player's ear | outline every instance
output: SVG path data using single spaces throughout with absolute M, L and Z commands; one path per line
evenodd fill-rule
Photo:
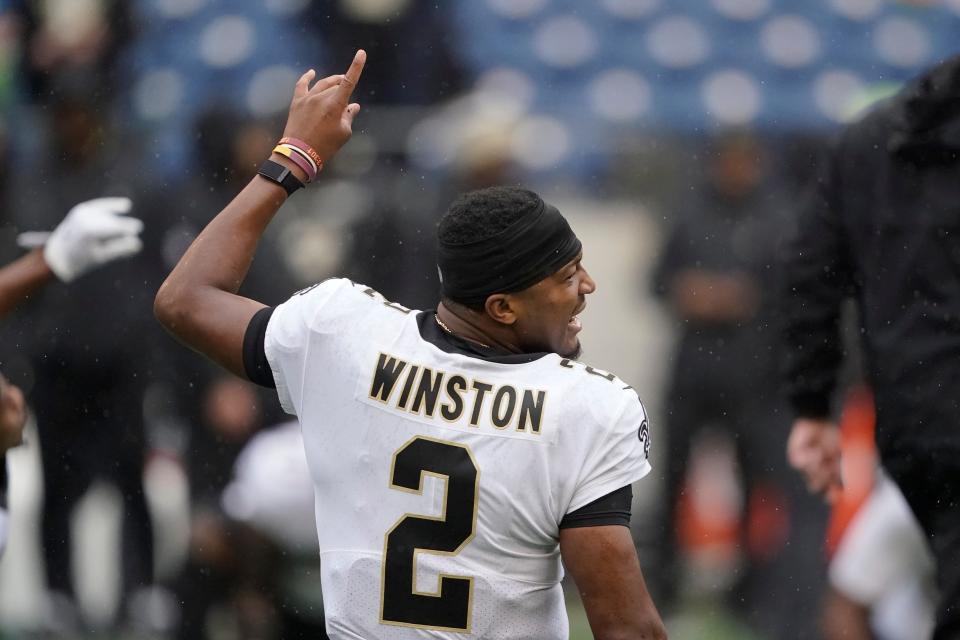
M 493 319 L 501 324 L 512 325 L 517 321 L 516 306 L 516 299 L 509 294 L 494 294 L 487 297 L 484 307 L 487 314 Z

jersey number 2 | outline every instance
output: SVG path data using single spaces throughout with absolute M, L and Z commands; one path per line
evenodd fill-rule
M 457 555 L 473 538 L 476 530 L 479 471 L 469 449 L 459 444 L 418 436 L 409 441 L 394 454 L 391 473 L 391 488 L 421 495 L 423 488 L 423 475 L 432 475 L 445 480 L 445 492 L 441 516 L 405 515 L 386 534 L 382 576 L 381 621 L 388 624 L 469 632 L 472 600 L 473 578 L 441 574 L 438 593 L 419 592 L 416 588 L 416 557 L 419 552 L 443 555 Z

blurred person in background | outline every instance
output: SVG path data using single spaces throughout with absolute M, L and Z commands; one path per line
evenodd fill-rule
M 76 205 L 51 234 L 25 235 L 24 242 L 29 245 L 43 244 L 43 248 L 35 248 L 31 252 L 0 270 L 0 317 L 5 316 L 46 284 L 56 279 L 68 283 L 90 270 L 114 260 L 131 256 L 139 252 L 142 246 L 139 236 L 142 229 L 142 221 L 124 215 L 131 209 L 131 201 L 125 198 L 101 198 Z M 6 544 L 7 534 L 7 475 L 6 452 L 21 443 L 23 429 L 27 419 L 27 411 L 22 391 L 0 375 L 0 556 Z
M 200 415 L 191 420 L 185 458 L 190 494 L 190 533 L 186 561 L 170 583 L 179 611 L 175 637 L 181 640 L 204 640 L 218 624 L 210 615 L 235 594 L 237 580 L 251 570 L 254 556 L 243 553 L 235 528 L 224 515 L 220 502 L 221 495 L 230 480 L 236 459 L 251 437 L 261 426 L 261 399 L 250 383 L 204 369 L 204 375 L 210 378 L 202 384 Z
M 810 489 L 836 501 L 842 491 L 839 430 L 831 417 L 831 401 L 844 351 L 839 335 L 841 305 L 848 297 L 856 300 L 867 374 L 876 399 L 876 441 L 883 468 L 898 486 L 923 529 L 935 559 L 939 599 L 934 640 L 960 639 L 960 371 L 960 248 L 957 243 L 960 151 L 960 57 L 953 57 L 930 70 L 846 129 L 822 164 L 810 196 L 797 218 L 797 228 L 788 246 L 781 289 L 784 320 L 784 376 L 795 418 L 788 442 L 789 463 L 802 472 Z
M 24 81 L 28 99 L 41 103 L 56 83 L 56 78 L 64 74 L 77 75 L 90 80 L 88 91 L 107 97 L 123 86 L 118 77 L 118 63 L 133 34 L 131 7 L 133 3 L 116 0 L 11 0 L 4 9 L 18 20 L 21 43 L 20 74 Z
M 432 188 L 424 182 L 415 170 L 406 154 L 381 154 L 376 174 L 366 177 L 382 185 L 374 196 L 375 203 L 369 212 L 352 225 L 347 236 L 350 248 L 342 269 L 343 275 L 357 282 L 369 283 L 386 297 L 411 308 L 426 308 L 433 304 L 440 289 L 440 283 L 435 266 L 437 260 L 433 229 L 442 214 L 441 203 L 452 201 L 457 194 L 493 186 L 517 183 L 517 171 L 511 156 L 507 128 L 498 122 L 472 128 L 480 130 L 465 136 L 460 144 L 452 175 L 440 186 Z
M 466 72 L 459 60 L 458 32 L 454 20 L 454 8 L 448 3 L 430 3 L 413 0 L 335 0 L 312 3 L 304 23 L 312 26 L 330 58 L 339 59 L 352 54 L 358 41 L 371 43 L 370 54 L 383 62 L 379 69 L 370 69 L 358 96 L 370 105 L 430 104 L 458 95 L 467 84 Z
M 813 631 L 817 575 L 799 563 L 791 569 L 779 566 L 787 563 L 786 544 L 796 543 L 808 527 L 809 500 L 790 489 L 796 484 L 781 461 L 782 440 L 775 428 L 779 406 L 772 292 L 776 245 L 783 225 L 781 194 L 771 187 L 772 176 L 766 174 L 763 148 L 750 133 L 732 130 L 713 139 L 705 163 L 705 183 L 677 218 L 653 276 L 655 293 L 663 297 L 675 318 L 679 334 L 667 396 L 665 521 L 660 549 L 664 558 L 663 576 L 669 598 L 679 598 L 684 576 L 696 570 L 690 557 L 684 559 L 681 528 L 696 504 L 689 495 L 693 444 L 707 432 L 725 434 L 734 448 L 745 513 L 732 515 L 737 530 L 735 551 L 728 572 L 741 573 L 730 603 L 759 629 L 777 634 L 787 629 Z M 774 586 L 790 573 L 797 589 L 786 596 Z
M 823 619 L 825 640 L 916 640 L 929 638 L 933 630 L 936 595 L 933 560 L 922 530 L 898 488 L 881 470 L 876 473 L 873 489 L 846 529 L 831 560 L 829 570 L 830 589 L 827 595 Z
M 161 190 L 155 195 L 159 201 L 155 207 L 166 211 L 171 219 L 163 243 L 165 248 L 163 258 L 167 266 L 172 267 L 207 222 L 210 210 L 221 208 L 228 202 L 239 187 L 256 175 L 259 159 L 272 148 L 274 143 L 271 122 L 250 116 L 227 104 L 215 102 L 198 113 L 189 131 L 193 146 L 189 165 L 192 169 L 176 187 Z M 271 272 L 270 277 L 255 275 L 244 286 L 260 295 L 268 295 L 275 288 L 289 285 L 292 280 L 274 243 L 268 242 L 258 252 L 256 260 Z
M 112 265 L 70 286 L 50 286 L 32 300 L 8 329 L 8 376 L 27 391 L 35 411 L 42 464 L 44 494 L 41 533 L 50 607 L 44 623 L 67 628 L 87 625 L 74 600 L 71 522 L 73 510 L 95 480 L 104 479 L 116 487 L 122 499 L 122 597 L 117 614 L 120 624 L 137 626 L 153 591 L 153 533 L 143 485 L 143 472 L 149 444 L 145 422 L 144 397 L 148 382 L 171 373 L 164 363 L 163 345 L 169 339 L 156 329 L 150 313 L 150 289 L 162 276 L 163 265 L 155 259 L 156 236 L 166 227 L 155 223 L 156 212 L 144 206 L 137 213 L 145 221 L 144 245 L 149 249 L 122 264 Z M 39 122 L 49 134 L 48 149 L 36 163 L 19 163 L 12 179 L 12 220 L 20 230 L 52 227 L 55 213 L 67 209 L 70 203 L 108 193 L 134 195 L 140 192 L 135 145 L 119 138 L 109 125 L 110 103 L 89 89 L 89 77 L 70 75 L 50 79 L 50 90 Z
M 382 61 L 376 68 L 367 70 L 358 95 L 374 113 L 379 106 L 412 105 L 433 105 L 461 96 L 470 79 L 462 60 L 454 7 L 444 3 L 427 3 L 410 0 L 336 0 L 332 2 L 312 3 L 308 21 L 329 57 L 352 55 L 357 41 L 369 43 L 369 54 Z M 441 193 L 419 175 L 405 152 L 381 152 L 374 175 L 364 177 L 382 185 L 371 196 L 375 202 L 348 230 L 346 236 L 350 248 L 339 274 L 374 287 L 388 298 L 411 308 L 424 308 L 434 303 L 439 286 L 435 268 L 436 260 L 433 242 L 433 228 L 440 214 L 439 203 L 448 201 L 449 189 Z
M 372 196 L 374 202 L 368 211 L 352 224 L 345 235 L 349 250 L 344 257 L 342 274 L 355 281 L 368 283 L 389 298 L 413 309 L 429 303 L 439 289 L 439 280 L 435 270 L 436 257 L 432 239 L 432 231 L 437 219 L 436 206 L 437 192 L 421 185 L 405 154 L 383 154 L 378 162 L 377 175 L 367 177 L 380 185 L 380 191 Z
M 242 578 L 234 583 L 234 598 L 238 613 L 247 628 L 261 628 L 259 637 L 298 640 L 326 640 L 320 573 L 320 559 L 316 552 L 318 543 L 315 517 L 313 483 L 304 452 L 304 445 L 299 422 L 287 421 L 262 431 L 252 438 L 237 459 L 232 478 L 222 495 L 223 508 L 235 527 L 239 554 L 246 559 Z M 252 614 L 259 614 L 259 619 L 250 620 Z M 258 606 L 249 606 L 250 601 L 258 601 Z
M 154 274 L 169 273 L 209 219 L 209 211 L 221 208 L 230 200 L 238 187 L 255 175 L 258 161 L 272 147 L 272 138 L 266 123 L 220 103 L 215 103 L 199 112 L 189 133 L 195 147 L 183 178 L 160 184 L 145 183 L 138 177 L 132 182 L 143 195 L 139 209 L 145 218 L 150 220 L 150 240 L 145 251 L 144 266 L 150 269 L 151 280 L 142 286 L 152 286 Z M 209 394 L 215 390 L 222 375 L 198 354 L 177 348 L 174 342 L 164 335 L 160 339 L 162 371 L 155 371 L 150 386 L 159 400 L 156 421 L 174 418 L 174 454 L 182 459 L 191 481 L 191 488 L 206 495 L 210 474 L 191 474 L 212 451 L 202 443 L 197 447 L 205 453 L 195 455 L 191 441 L 203 442 L 210 435 L 208 417 Z M 261 268 L 244 283 L 243 289 L 247 294 L 269 300 L 278 299 L 279 292 L 302 285 L 292 276 L 273 235 L 261 244 L 255 259 Z M 216 476 L 214 492 L 218 494 L 226 480 L 235 455 L 244 441 L 228 437 L 230 453 L 213 457 L 223 461 Z M 270 407 L 262 401 L 266 394 L 254 394 L 243 403 L 247 407 Z M 276 411 L 267 418 L 281 418 L 280 411 Z

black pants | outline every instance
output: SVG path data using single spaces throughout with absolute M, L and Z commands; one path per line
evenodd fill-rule
M 904 451 L 902 446 L 900 451 L 883 454 L 884 464 L 891 476 L 897 483 L 925 532 L 935 559 L 937 584 L 940 597 L 933 640 L 960 640 L 960 451 L 955 447 L 944 447 L 935 451 L 925 447 L 922 452 Z
M 73 595 L 70 520 L 73 509 L 95 480 L 102 479 L 115 485 L 122 497 L 122 602 L 130 590 L 153 583 L 153 540 L 151 524 L 143 487 L 145 444 L 142 403 L 143 395 L 140 380 L 123 367 L 96 367 L 73 370 L 63 366 L 62 361 L 39 369 L 33 403 L 37 418 L 43 467 L 44 497 L 42 520 L 42 540 L 48 588 Z
M 801 554 L 796 550 L 822 548 L 827 511 L 817 498 L 808 495 L 800 479 L 786 464 L 787 417 L 779 410 L 775 390 L 763 391 L 763 380 L 746 381 L 734 375 L 704 377 L 702 367 L 678 367 L 666 407 L 665 425 L 653 425 L 653 447 L 666 446 L 666 455 L 662 462 L 665 478 L 663 529 L 657 549 L 660 558 L 657 568 L 664 579 L 660 595 L 669 606 L 676 599 L 681 568 L 676 529 L 678 502 L 684 491 L 692 444 L 700 431 L 708 428 L 725 434 L 732 442 L 738 465 L 741 485 L 748 494 L 758 489 L 773 490 L 785 504 L 789 526 L 786 545 L 771 556 L 751 561 L 750 554 L 744 548 L 745 567 L 730 602 L 755 629 L 776 637 L 813 638 L 817 636 L 816 619 L 825 572 L 822 564 L 815 561 L 815 552 Z M 791 584 L 791 590 L 779 588 L 785 581 Z

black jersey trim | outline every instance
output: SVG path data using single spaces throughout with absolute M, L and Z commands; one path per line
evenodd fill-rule
M 267 327 L 274 310 L 274 307 L 265 307 L 257 312 L 251 319 L 244 336 L 243 345 L 243 362 L 245 371 L 249 380 L 261 386 L 269 388 L 277 388 L 265 351 L 265 336 Z
M 632 500 L 633 496 L 631 485 L 626 485 L 576 510 L 565 515 L 560 524 L 561 529 L 570 528 L 615 525 L 630 526 Z
M 487 361 L 504 364 L 524 364 L 532 362 L 550 354 L 546 352 L 524 353 L 511 353 L 488 347 L 482 346 L 446 332 L 440 328 L 435 319 L 436 311 L 432 310 L 418 312 L 416 319 L 421 337 L 428 342 L 445 352 L 458 354 Z

